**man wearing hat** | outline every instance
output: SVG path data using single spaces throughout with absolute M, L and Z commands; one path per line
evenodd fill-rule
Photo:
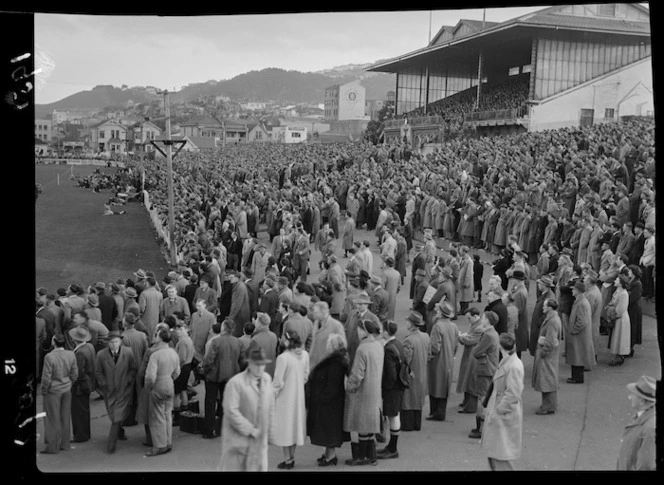
M 72 383 L 77 382 L 79 373 L 74 352 L 65 349 L 65 338 L 60 335 L 54 335 L 52 339 L 53 349 L 45 356 L 42 373 L 41 390 L 43 397 L 44 410 L 46 414 L 45 425 L 45 439 L 46 447 L 41 453 L 56 454 L 61 450 L 65 451 L 70 449 L 70 428 L 72 395 L 71 394 Z
M 482 423 L 485 418 L 485 410 L 482 403 L 489 390 L 494 375 L 500 361 L 499 340 L 499 336 L 494 327 L 498 322 L 498 316 L 493 312 L 485 312 L 481 319 L 481 323 L 478 329 L 481 335 L 477 344 L 472 351 L 472 355 L 476 362 L 473 372 L 475 379 L 475 384 L 474 395 L 477 402 L 476 428 L 471 429 L 470 438 L 482 438 Z
M 654 227 L 646 226 L 643 232 L 644 238 L 643 254 L 641 256 L 638 263 L 642 270 L 643 274 L 643 297 L 647 299 L 653 299 L 655 296 L 655 287 L 653 278 L 653 274 L 655 266 L 656 256 L 655 231 Z
M 395 312 L 397 295 L 402 284 L 402 278 L 400 273 L 394 267 L 396 261 L 388 257 L 385 261 L 385 268 L 383 269 L 382 284 L 383 287 L 388 294 L 388 301 L 387 320 L 393 320 Z
M 115 303 L 116 312 L 116 316 L 112 324 L 112 329 L 119 329 L 122 317 L 125 311 L 125 300 L 124 293 L 125 289 L 124 284 L 120 283 L 124 280 L 119 280 L 110 285 L 110 295 L 113 299 Z
M 84 308 L 85 312 L 91 320 L 95 320 L 101 322 L 102 316 L 101 312 L 99 309 L 99 301 L 98 297 L 96 293 L 91 293 L 87 295 L 85 310 Z
M 380 321 L 377 316 L 368 310 L 369 306 L 372 302 L 370 298 L 366 295 L 360 294 L 355 301 L 355 308 L 351 310 L 347 320 L 343 322 L 345 334 L 347 339 L 347 347 L 350 365 L 352 366 L 357 348 L 360 342 L 357 330 L 358 322 L 370 320 L 382 329 Z
M 425 268 L 428 274 L 430 274 L 435 262 L 436 255 L 437 249 L 436 244 L 433 237 L 433 232 L 431 228 L 424 229 L 424 239 L 425 243 L 422 252 L 425 259 Z
M 157 288 L 156 278 L 150 277 L 145 278 L 145 289 L 139 293 L 138 302 L 140 310 L 140 317 L 147 329 L 149 335 L 153 335 L 156 325 L 159 323 L 161 303 L 163 299 L 163 295 Z
M 134 285 L 136 290 L 139 295 L 147 286 L 147 281 L 146 283 L 147 276 L 145 270 L 139 268 L 136 272 L 132 273 L 136 279 L 135 285 Z
M 428 382 L 428 391 L 430 402 L 430 413 L 426 420 L 445 421 L 447 402 L 452 387 L 454 366 L 454 357 L 457 351 L 459 334 L 458 328 L 450 319 L 455 313 L 450 303 L 443 301 L 436 304 L 435 309 L 436 314 L 435 321 L 430 334 L 430 350 L 428 358 L 427 378 Z
M 536 350 L 534 356 L 532 376 L 532 385 L 534 390 L 542 394 L 541 406 L 534 414 L 541 415 L 554 414 L 557 409 L 557 395 L 559 376 L 560 339 L 562 335 L 561 320 L 557 312 L 558 304 L 555 298 L 546 298 L 542 306 L 542 322 L 538 331 L 538 337 L 536 343 Z
M 74 283 L 67 288 L 66 296 L 68 297 L 63 301 L 64 319 L 64 323 L 67 328 L 69 328 L 71 320 L 76 312 L 84 310 L 86 304 L 86 300 L 82 296 L 84 292 L 83 288 L 79 285 Z
M 417 270 L 426 270 L 426 259 L 422 251 L 423 247 L 421 244 L 416 244 L 415 247 L 415 256 L 414 254 L 411 270 L 411 278 L 409 298 L 412 300 L 414 298 L 415 290 L 417 285 L 416 276 Z
M 425 398 L 427 391 L 427 363 L 430 350 L 430 336 L 426 333 L 424 317 L 416 311 L 411 311 L 407 318 L 408 332 L 404 341 L 404 360 L 410 367 L 413 377 L 409 388 L 405 389 L 400 413 L 401 421 L 401 431 L 417 431 L 421 430 L 422 412 L 425 402 Z
M 460 313 L 463 314 L 474 299 L 475 292 L 474 285 L 474 264 L 467 246 L 461 246 L 459 250 L 460 260 L 461 258 L 459 274 L 457 281 L 457 285 L 458 299 L 460 303 Z
M 544 275 L 536 281 L 538 293 L 538 295 L 530 321 L 530 335 L 528 349 L 531 356 L 535 356 L 536 351 L 538 347 L 538 341 L 540 334 L 540 328 L 545 316 L 543 307 L 546 300 L 550 298 L 555 300 L 555 284 L 552 277 L 549 275 Z
M 265 365 L 272 361 L 266 357 L 265 350 L 253 339 L 246 352 L 247 368 L 229 379 L 224 389 L 223 402 L 221 471 L 268 471 L 268 437 L 274 410 L 274 400 L 271 377 L 265 370 Z
M 105 402 L 107 413 L 111 423 L 108 440 L 107 449 L 108 453 L 115 453 L 118 439 L 126 441 L 126 436 L 121 423 L 126 419 L 130 409 L 133 391 L 133 382 L 139 368 L 131 348 L 122 345 L 122 337 L 120 331 L 111 331 L 109 334 L 108 347 L 97 353 L 95 367 L 97 383 Z
M 95 287 L 99 301 L 98 307 L 101 312 L 101 317 L 100 321 L 110 330 L 114 330 L 113 325 L 118 315 L 118 309 L 114 298 L 110 295 L 106 294 L 106 284 L 103 282 L 96 282 Z
M 332 300 L 330 304 L 330 313 L 333 318 L 338 319 L 345 303 L 347 291 L 346 288 L 346 275 L 339 264 L 335 255 L 329 255 L 329 267 L 323 281 L 322 282 L 326 283 L 332 294 Z
M 603 308 L 603 300 L 602 295 L 597 283 L 598 281 L 598 273 L 592 269 L 587 271 L 583 281 L 586 287 L 585 296 L 589 303 L 591 311 L 592 333 L 593 347 L 595 351 L 595 362 L 597 362 L 597 353 L 600 347 L 600 334 L 601 316 Z
M 244 323 L 251 320 L 251 311 L 248 290 L 245 283 L 241 281 L 238 271 L 231 270 L 226 272 L 229 278 L 231 285 L 232 292 L 230 312 L 228 316 L 235 321 L 234 336 L 238 338 L 242 336 Z
M 631 407 L 636 413 L 623 432 L 617 465 L 617 470 L 626 470 L 653 471 L 657 469 L 656 462 L 656 380 L 648 376 L 641 376 L 637 382 L 627 384 L 627 388 Z
M 393 236 L 391 231 L 386 231 L 386 236 L 384 240 L 381 245 L 381 258 L 384 262 L 388 257 L 395 259 L 396 255 L 397 244 L 396 240 Z
M 78 370 L 78 378 L 72 384 L 71 395 L 72 393 L 71 408 L 71 421 L 73 432 L 73 437 L 72 442 L 84 442 L 89 440 L 91 435 L 90 426 L 90 394 L 95 386 L 95 369 L 96 353 L 94 348 L 90 342 L 91 337 L 90 333 L 85 326 L 77 326 L 69 330 L 70 336 L 75 343 L 74 353 Z
M 447 302 L 452 309 L 452 313 L 449 318 L 455 321 L 456 317 L 456 290 L 452 278 L 452 271 L 447 265 L 440 270 L 439 279 L 439 283 L 435 293 L 431 299 L 426 305 L 426 309 L 427 319 L 426 324 L 427 332 L 430 336 L 433 325 L 434 326 L 437 315 L 435 308 L 440 302 Z
M 189 305 L 183 297 L 177 295 L 177 290 L 175 286 L 170 283 L 166 288 L 167 297 L 161 300 L 159 317 L 160 321 L 163 321 L 165 317 L 176 314 L 178 312 L 183 313 L 185 323 L 189 323 L 191 316 Z
M 574 284 L 572 291 L 575 300 L 572 306 L 566 329 L 564 330 L 565 340 L 565 349 L 566 363 L 571 365 L 572 378 L 567 379 L 567 383 L 579 384 L 584 382 L 584 368 L 591 369 L 595 366 L 595 350 L 593 346 L 592 333 L 592 315 L 590 304 L 585 296 L 586 287 L 582 280 L 578 279 Z
M 133 313 L 128 312 L 123 315 L 123 319 L 121 324 L 122 328 L 122 333 L 123 345 L 131 348 L 136 361 L 138 365 L 143 361 L 143 357 L 150 345 L 147 335 L 134 327 L 138 319 Z M 137 424 L 136 417 L 140 387 L 135 380 L 131 408 L 126 420 L 123 422 L 123 426 L 133 426 Z
M 412 300 L 412 309 L 420 313 L 425 317 L 426 315 L 426 304 L 423 300 L 429 285 L 429 277 L 424 269 L 418 269 L 415 273 L 415 282 L 416 284 Z
M 374 262 L 373 258 L 373 254 L 370 249 L 370 241 L 364 240 L 362 244 L 363 245 L 362 249 L 363 257 L 364 264 L 362 269 L 364 269 L 369 275 L 373 275 L 373 266 Z
M 511 291 L 510 295 L 518 312 L 518 322 L 515 331 L 516 343 L 516 354 L 520 359 L 521 351 L 528 350 L 529 342 L 529 316 L 527 310 L 528 291 L 525 285 L 525 273 L 517 269 L 512 275 L 512 279 L 516 281 Z
M 371 283 L 373 291 L 370 297 L 372 301 L 370 308 L 371 312 L 377 316 L 382 326 L 388 321 L 389 302 L 390 296 L 382 285 L 382 281 L 380 277 L 376 275 L 371 275 Z
M 622 254 L 629 255 L 634 244 L 635 238 L 633 231 L 633 227 L 631 222 L 627 222 L 623 225 L 621 234 L 616 251 L 617 254 Z

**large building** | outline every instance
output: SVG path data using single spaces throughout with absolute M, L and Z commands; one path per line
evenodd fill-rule
M 397 117 L 406 117 L 414 134 L 420 125 L 426 126 L 426 117 L 441 116 L 447 125 L 459 123 L 487 134 L 508 131 L 534 131 L 612 121 L 627 115 L 651 116 L 654 111 L 650 18 L 649 9 L 639 4 L 615 4 L 561 5 L 548 8 L 500 23 L 461 20 L 456 26 L 443 26 L 427 47 L 372 65 L 368 71 L 396 73 L 395 103 Z M 397 136 L 403 131 L 403 120 L 386 127 L 386 136 Z M 439 126 L 429 125 L 422 133 L 438 130 Z
M 53 137 L 53 133 L 52 120 L 48 119 L 35 119 L 35 138 L 47 143 L 51 141 Z
M 325 89 L 324 116 L 326 121 L 365 120 L 369 118 L 365 115 L 365 88 L 361 85 L 359 81 L 353 81 L 345 84 L 331 86 Z

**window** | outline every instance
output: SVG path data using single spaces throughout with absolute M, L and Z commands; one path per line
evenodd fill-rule
M 518 66 L 516 67 L 509 68 L 508 73 L 509 76 L 519 75 L 519 68 Z
M 581 109 L 580 116 L 580 127 L 585 127 L 592 126 L 593 122 L 594 114 L 594 109 Z
M 99 133 L 99 138 L 101 139 L 105 138 L 105 134 L 104 130 L 100 130 Z
M 614 117 L 614 109 L 612 108 L 606 108 L 605 111 L 605 119 L 613 119 Z
M 598 14 L 602 16 L 606 16 L 615 17 L 616 4 L 600 4 Z
M 526 65 L 525 64 L 522 68 L 522 72 L 525 73 L 530 73 L 532 68 L 530 64 Z
M 291 134 L 292 138 L 301 138 L 301 134 L 298 132 L 294 132 Z

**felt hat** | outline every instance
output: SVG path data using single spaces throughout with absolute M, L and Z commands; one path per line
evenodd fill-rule
M 372 302 L 371 300 L 366 293 L 364 294 L 360 294 L 360 296 L 355 300 L 355 304 L 371 304 Z
M 381 280 L 380 276 L 376 275 L 372 275 L 371 278 L 371 282 L 374 284 L 378 285 L 382 284 L 382 280 Z
M 513 280 L 514 279 L 521 280 L 525 280 L 525 274 L 523 271 L 519 270 L 515 270 L 512 275 Z
M 246 351 L 246 360 L 255 364 L 262 365 L 272 362 L 272 360 L 267 358 L 265 350 L 254 340 L 251 340 L 249 345 Z
M 450 303 L 446 302 L 447 301 L 443 301 L 436 304 L 435 309 L 440 312 L 443 317 L 447 318 L 451 318 L 454 314 L 454 310 Z
M 125 293 L 126 297 L 131 298 L 136 298 L 138 295 L 136 290 L 132 287 L 129 287 L 125 289 Z
M 448 266 L 446 266 L 442 268 L 440 274 L 446 278 L 448 279 L 452 279 L 453 277 L 453 273 L 452 269 Z
M 99 282 L 95 283 L 95 289 L 105 290 L 106 288 L 106 284 L 103 282 Z
M 134 274 L 138 279 L 145 279 L 147 276 L 146 272 L 142 269 L 138 269 Z
M 411 311 L 407 318 L 407 320 L 417 326 L 421 326 L 425 325 L 425 323 L 423 317 L 419 312 L 415 311 Z
M 109 332 L 107 338 L 108 341 L 112 340 L 114 338 L 118 338 L 122 339 L 122 336 L 120 331 L 118 330 L 113 330 Z
M 542 284 L 547 287 L 552 288 L 556 287 L 552 277 L 548 275 L 543 275 L 542 277 L 537 280 L 537 282 Z
M 72 328 L 68 331 L 70 336 L 73 340 L 83 342 L 87 342 L 91 340 L 91 335 L 89 331 L 85 326 L 81 325 L 76 325 L 78 326 Z
M 585 292 L 586 290 L 586 286 L 583 281 L 579 279 L 574 284 L 573 288 L 576 289 L 581 292 Z
M 94 307 L 97 307 L 99 304 L 99 299 L 97 295 L 92 293 L 93 294 L 89 294 L 87 299 L 89 304 Z
M 652 402 L 656 402 L 656 382 L 654 378 L 647 376 L 641 376 L 637 382 L 630 383 L 626 386 L 629 391 L 634 394 L 644 399 Z

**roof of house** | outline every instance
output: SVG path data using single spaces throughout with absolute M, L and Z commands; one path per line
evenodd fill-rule
M 200 149 L 217 148 L 217 142 L 215 138 L 211 137 L 188 137 L 192 144 Z
M 112 137 L 108 142 L 109 143 L 124 143 L 124 140 L 121 139 L 116 137 Z

